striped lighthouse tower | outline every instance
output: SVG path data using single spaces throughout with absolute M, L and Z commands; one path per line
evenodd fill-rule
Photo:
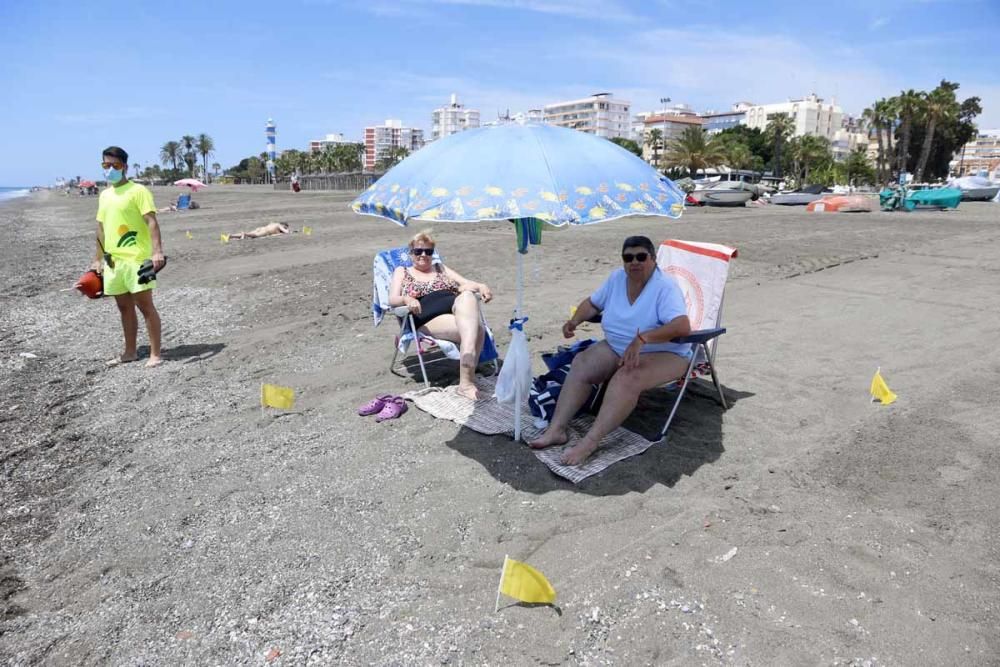
M 273 184 L 275 175 L 276 143 L 276 127 L 273 119 L 268 118 L 265 129 L 266 139 L 267 169 L 270 180 Z

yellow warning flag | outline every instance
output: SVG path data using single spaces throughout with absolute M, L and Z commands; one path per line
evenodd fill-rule
M 311 235 L 311 234 L 313 230 L 312 228 L 308 226 L 304 226 L 302 230 L 305 235 Z
M 886 405 L 893 403 L 897 399 L 897 395 L 890 390 L 880 372 L 878 368 L 871 382 L 870 392 L 873 400 L 878 400 L 881 404 Z
M 223 243 L 228 243 L 230 239 L 229 235 L 227 234 L 220 234 L 220 242 Z
M 186 238 L 189 239 L 193 239 L 193 236 L 191 232 L 190 231 L 186 231 Z
M 268 384 L 262 384 L 261 395 L 261 403 L 263 407 L 272 407 L 287 410 L 291 410 L 294 405 L 294 391 L 292 388 Z
M 556 592 L 543 574 L 529 565 L 506 557 L 499 587 L 499 592 L 510 597 L 526 603 L 538 603 L 551 604 L 556 600 Z

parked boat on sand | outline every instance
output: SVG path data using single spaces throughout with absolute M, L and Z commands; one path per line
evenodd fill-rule
M 832 194 L 831 190 L 822 185 L 806 185 L 799 189 L 784 192 L 780 192 L 772 195 L 770 200 L 772 204 L 783 205 L 806 205 L 821 198 L 826 194 Z

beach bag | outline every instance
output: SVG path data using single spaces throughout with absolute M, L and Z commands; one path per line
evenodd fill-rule
M 598 341 L 591 339 L 576 342 L 571 346 L 562 346 L 555 352 L 541 355 L 550 371 L 533 379 L 529 394 L 529 409 L 535 419 L 535 427 L 544 429 L 551 420 L 563 385 L 569 373 L 573 359 L 579 352 Z M 587 400 L 575 416 L 586 413 L 596 414 L 600 407 L 604 393 L 604 385 L 592 385 L 591 392 Z

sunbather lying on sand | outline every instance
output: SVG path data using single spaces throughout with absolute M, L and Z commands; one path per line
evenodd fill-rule
M 228 239 L 235 240 L 250 239 L 291 233 L 291 231 L 287 224 L 283 223 L 270 223 L 270 224 L 262 226 L 248 232 L 242 232 L 230 235 Z

